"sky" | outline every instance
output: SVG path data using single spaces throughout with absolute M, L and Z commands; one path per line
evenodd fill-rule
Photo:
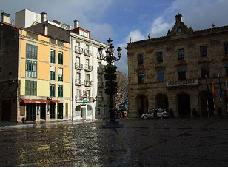
M 14 21 L 14 13 L 18 11 L 26 8 L 39 13 L 45 11 L 48 15 L 48 19 L 51 20 L 55 19 L 74 26 L 72 21 L 76 19 L 80 21 L 80 26 L 88 29 L 91 31 L 92 37 L 102 42 L 106 42 L 109 37 L 114 40 L 114 45 L 117 49 L 118 45 L 123 48 L 121 60 L 117 64 L 119 70 L 127 74 L 127 53 L 125 48 L 130 39 L 136 41 L 146 39 L 149 33 L 151 37 L 159 37 L 165 35 L 169 29 L 173 26 L 175 19 L 175 15 L 180 12 L 183 16 L 183 19 L 186 24 L 196 30 L 209 28 L 213 24 L 220 26 L 228 25 L 228 0 L 63 0 L 0 0 L 0 9 L 11 14 L 11 17 Z

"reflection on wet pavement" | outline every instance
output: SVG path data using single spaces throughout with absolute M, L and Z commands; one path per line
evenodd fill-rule
M 150 120 L 146 121 L 138 120 L 134 120 L 120 121 L 125 127 L 116 129 L 116 132 L 112 129 L 102 129 L 103 122 L 77 124 L 73 123 L 47 124 L 33 125 L 17 127 L 6 127 L 0 128 L 1 137 L 0 138 L 0 166 L 85 166 L 153 166 L 228 166 L 228 148 L 228 139 L 227 120 L 216 120 L 202 122 L 201 120 L 183 121 L 171 120 Z

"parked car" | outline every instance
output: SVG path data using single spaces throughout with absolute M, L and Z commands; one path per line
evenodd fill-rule
M 164 109 L 159 108 L 157 109 L 153 109 L 147 113 L 146 114 L 142 114 L 141 117 L 143 119 L 148 119 L 161 118 L 162 119 L 170 117 L 169 116 L 168 112 Z
M 169 116 L 168 112 L 164 109 L 158 109 L 157 113 L 157 117 L 160 118 L 164 119 L 162 118 L 168 118 Z
M 141 117 L 143 119 L 150 119 L 154 118 L 154 113 L 152 112 L 150 113 L 142 114 Z

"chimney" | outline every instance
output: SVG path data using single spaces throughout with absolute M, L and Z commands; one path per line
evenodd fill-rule
M 176 23 L 181 23 L 182 21 L 182 16 L 179 12 L 175 17 L 176 19 Z
M 78 28 L 79 26 L 79 21 L 78 20 L 74 20 L 74 28 Z
M 48 21 L 47 20 L 47 13 L 46 12 L 42 12 L 41 15 L 41 23 Z
M 4 13 L 6 12 L 1 12 L 1 22 L 10 24 L 10 14 Z
M 43 31 L 44 35 L 48 35 L 48 25 L 47 24 L 43 24 L 43 29 L 44 33 Z

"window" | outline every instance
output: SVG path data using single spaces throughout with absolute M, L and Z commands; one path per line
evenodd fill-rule
M 26 59 L 35 59 L 36 61 L 37 57 L 37 51 L 38 47 L 30 44 L 26 44 Z
M 163 63 L 163 53 L 161 52 L 156 52 L 156 60 L 158 64 L 161 63 Z
M 91 94 L 89 89 L 88 91 L 87 89 L 86 94 L 87 98 L 90 98 L 90 94 Z
M 209 70 L 208 66 L 202 66 L 201 69 L 201 78 L 206 79 L 204 78 L 209 78 Z
M 56 89 L 55 84 L 51 84 L 50 87 L 50 97 L 55 97 L 56 96 L 55 93 L 55 87 Z
M 144 64 L 144 58 L 143 54 L 138 54 L 138 65 L 140 65 Z
M 76 75 L 76 82 L 79 84 L 81 84 L 81 73 L 77 72 Z
M 178 60 L 184 60 L 184 56 L 185 58 L 184 54 L 185 54 L 184 48 L 180 48 L 182 49 L 178 49 Z
M 90 74 L 86 74 L 86 81 L 90 81 Z
M 62 64 L 63 66 L 63 52 L 58 52 L 58 64 Z
M 180 27 L 178 27 L 177 30 L 178 33 L 181 33 L 182 32 L 182 28 Z
M 76 91 L 76 98 L 79 99 L 81 98 L 81 91 L 82 90 L 78 89 Z
M 25 94 L 27 95 L 36 96 L 37 94 L 37 82 L 35 81 L 26 80 L 25 83 Z
M 63 97 L 63 85 L 58 85 L 58 97 Z
M 144 72 L 140 72 L 138 75 L 138 83 L 140 84 L 144 83 L 145 77 L 145 76 Z
M 224 53 L 227 54 L 228 54 L 228 42 L 224 42 Z
M 51 67 L 50 70 L 50 80 L 56 80 L 56 76 L 55 78 L 56 74 L 55 67 Z
M 90 63 L 89 59 L 86 59 L 86 66 L 89 67 Z
M 55 64 L 56 62 L 56 51 L 51 49 L 50 54 L 50 63 L 51 63 Z
M 86 45 L 86 50 L 89 50 L 89 45 Z
M 200 46 L 200 53 L 201 57 L 207 57 L 207 46 Z
M 165 77 L 164 72 L 163 70 L 159 71 L 157 73 L 157 80 L 160 82 L 164 82 L 165 78 L 164 75 Z
M 186 80 L 186 71 L 184 70 L 180 70 L 182 71 L 178 71 L 178 79 L 179 81 Z
M 76 63 L 79 67 L 80 63 L 80 57 L 76 57 Z
M 37 76 L 37 61 L 27 60 L 26 61 L 26 77 L 32 78 L 36 78 Z
M 58 70 L 58 81 L 63 81 L 63 70 L 64 69 L 60 68 Z

